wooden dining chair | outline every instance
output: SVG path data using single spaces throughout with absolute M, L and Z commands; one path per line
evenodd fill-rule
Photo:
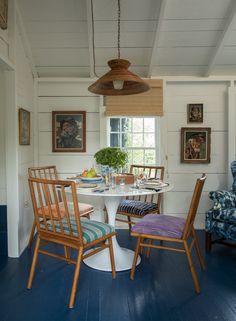
M 155 248 L 174 251 L 186 254 L 196 293 L 200 293 L 200 287 L 196 271 L 192 261 L 191 252 L 194 246 L 196 251 L 200 264 L 202 270 L 205 270 L 205 264 L 201 253 L 200 248 L 194 227 L 194 223 L 203 187 L 206 177 L 204 173 L 202 177 L 197 179 L 191 202 L 188 214 L 186 219 L 163 214 L 159 215 L 151 214 L 147 215 L 132 228 L 131 236 L 137 237 L 137 243 L 130 276 L 133 281 L 138 256 L 143 247 L 148 248 L 147 256 L 150 256 L 150 249 Z M 158 244 L 154 244 L 154 241 L 165 241 Z M 172 242 L 167 246 L 163 244 L 167 242 Z M 173 243 L 175 243 L 180 246 L 173 246 Z
M 133 224 L 136 224 L 131 218 L 139 219 L 150 213 L 155 213 L 159 214 L 161 210 L 162 193 L 157 193 L 159 194 L 145 195 L 133 197 L 128 197 L 120 203 L 119 208 L 118 206 L 117 214 L 127 218 L 124 219 L 117 216 L 116 220 L 122 222 L 127 223 L 130 231 Z M 159 179 L 162 181 L 164 178 L 164 166 L 136 165 L 131 165 L 130 169 L 130 173 L 136 176 L 141 175 L 145 175 L 147 179 Z
M 38 178 L 54 180 L 58 180 L 58 175 L 57 170 L 55 165 L 48 165 L 50 166 L 32 167 L 28 168 L 28 177 Z M 86 216 L 90 219 L 90 214 L 94 212 L 94 208 L 92 205 L 85 203 L 79 203 L 80 215 L 82 216 Z M 31 247 L 32 245 L 33 240 L 36 228 L 36 223 L 35 218 L 32 226 L 30 235 L 28 243 L 28 247 Z M 60 193 L 59 196 L 60 198 Z
M 112 238 L 116 233 L 112 226 L 101 222 L 90 220 L 81 216 L 79 210 L 76 188 L 75 182 L 69 181 L 40 179 L 32 177 L 28 179 L 31 194 L 38 234 L 28 281 L 27 288 L 31 288 L 38 256 L 39 253 L 43 254 L 75 264 L 75 270 L 69 304 L 69 308 L 73 307 L 75 298 L 80 269 L 81 261 L 107 248 L 109 249 L 112 274 L 113 279 L 116 275 L 112 243 Z M 63 257 L 57 253 L 57 247 L 52 247 L 55 252 L 49 251 L 43 247 L 49 243 L 52 243 L 63 246 L 67 249 L 72 248 L 78 250 L 78 254 L 76 260 L 71 259 L 68 250 Z M 73 198 L 71 203 L 69 196 Z M 88 248 L 90 251 L 85 252 Z

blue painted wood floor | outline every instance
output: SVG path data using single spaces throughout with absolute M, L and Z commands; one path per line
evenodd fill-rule
M 9 259 L 0 256 L 0 321 L 75 321 L 159 321 L 236 321 L 236 249 L 231 248 L 220 245 L 215 245 L 211 253 L 206 255 L 206 262 L 207 268 L 206 272 L 201 272 L 197 260 L 195 260 L 202 290 L 200 295 L 195 294 L 190 273 L 188 269 L 185 256 L 181 253 L 153 250 L 150 259 L 144 257 L 136 272 L 135 280 L 131 281 L 129 277 L 129 271 L 119 272 L 116 279 L 112 280 L 110 273 L 93 270 L 82 264 L 75 306 L 72 310 L 67 308 L 71 287 L 74 266 L 51 258 L 40 255 L 32 289 L 27 291 L 26 285 L 33 251 L 26 249 L 19 259 Z M 136 240 L 129 237 L 127 230 L 118 230 L 118 238 L 121 245 L 134 249 Z M 198 232 L 204 255 L 204 232 Z

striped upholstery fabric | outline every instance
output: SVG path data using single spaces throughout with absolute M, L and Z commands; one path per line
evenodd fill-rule
M 151 212 L 151 211 L 156 212 L 158 209 L 158 207 L 156 203 L 146 202 L 135 200 L 123 200 L 120 204 L 118 208 L 118 212 L 123 212 L 127 213 L 132 214 L 143 216 Z
M 113 227 L 105 223 L 90 220 L 86 218 L 81 218 L 80 221 L 82 230 L 83 238 L 83 243 L 85 244 L 93 241 L 97 239 L 113 232 L 114 231 Z M 78 236 L 78 232 L 76 223 L 75 218 L 71 217 L 70 220 L 73 236 L 77 237 Z M 70 232 L 66 218 L 65 218 L 61 221 L 64 231 L 64 233 L 68 235 L 70 234 Z M 58 221 L 54 221 L 56 232 L 61 233 L 61 226 L 59 222 Z M 51 221 L 47 221 L 47 225 L 50 232 L 51 231 L 53 230 L 52 223 L 49 222 Z M 45 226 L 43 222 L 41 222 L 40 227 L 45 230 L 46 230 Z

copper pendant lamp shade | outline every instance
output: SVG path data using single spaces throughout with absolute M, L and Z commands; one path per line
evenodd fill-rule
M 108 96 L 131 95 L 145 92 L 149 90 L 150 86 L 146 83 L 138 76 L 128 70 L 130 63 L 128 60 L 122 59 L 114 59 L 107 62 L 111 70 L 101 77 L 94 83 L 90 86 L 88 88 L 89 91 L 96 94 Z
M 108 64 L 111 70 L 101 77 L 94 83 L 87 88 L 91 93 L 107 96 L 112 96 L 129 95 L 141 93 L 148 91 L 151 87 L 146 83 L 138 76 L 128 70 L 130 63 L 129 61 L 124 59 L 120 59 L 120 15 L 121 9 L 120 4 L 120 0 L 117 0 L 118 18 L 118 35 L 117 40 L 118 58 L 108 61 Z M 92 18 L 93 41 L 94 72 L 96 76 L 95 67 L 95 59 L 94 36 L 94 21 Z M 91 0 L 92 5 L 94 0 Z M 93 9 L 92 11 L 92 16 L 93 18 Z

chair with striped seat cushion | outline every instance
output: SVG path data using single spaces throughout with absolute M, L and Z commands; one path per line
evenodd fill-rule
M 139 201 L 140 200 L 124 200 L 119 204 L 118 211 L 119 212 L 125 212 L 131 214 L 135 214 L 141 216 L 143 216 L 151 212 L 157 212 L 158 210 L 158 206 L 156 203 Z
M 155 213 L 159 214 L 161 210 L 162 193 L 159 193 L 155 195 L 143 196 L 128 197 L 120 203 L 119 208 L 118 206 L 117 214 L 120 214 L 116 218 L 117 221 L 123 222 L 128 224 L 130 232 L 133 224 L 135 224 L 135 221 L 132 221 L 132 218 L 139 219 L 150 213 Z M 157 179 L 164 180 L 164 166 L 136 165 L 131 165 L 130 170 L 130 174 L 141 175 L 145 174 L 148 179 Z M 125 216 L 125 219 L 121 218 Z
M 45 179 L 54 180 L 58 180 L 58 175 L 56 167 L 57 166 L 51 165 L 47 166 L 33 167 L 28 168 L 28 176 L 31 177 Z M 80 210 L 80 214 L 81 216 L 85 216 L 90 217 L 90 214 L 94 212 L 94 207 L 89 204 L 81 203 L 79 204 Z M 31 247 L 33 240 L 36 228 L 36 224 L 35 219 L 32 227 L 28 243 L 28 247 Z M 54 212 L 53 210 L 53 215 L 57 215 L 55 210 Z M 48 211 L 47 210 L 46 207 L 44 210 Z
M 76 265 L 74 275 L 72 288 L 68 307 L 73 308 L 80 269 L 81 261 L 86 258 L 108 248 L 110 255 L 112 275 L 113 279 L 116 275 L 112 243 L 112 238 L 116 233 L 112 226 L 101 222 L 93 221 L 81 216 L 80 208 L 78 201 L 75 182 L 69 181 L 51 180 L 35 178 L 29 177 L 29 184 L 38 234 L 28 281 L 27 288 L 31 288 L 37 260 L 38 253 L 40 253 L 54 257 Z M 65 247 L 65 255 L 63 256 L 41 249 L 41 247 L 50 242 Z M 71 259 L 69 252 L 70 247 L 79 251 L 76 260 Z M 85 212 L 89 209 L 85 204 L 82 208 Z M 54 246 L 52 250 L 57 249 Z
M 90 242 L 92 242 L 109 234 L 114 232 L 114 228 L 106 223 L 95 221 L 90 220 L 86 218 L 81 218 L 80 222 L 81 224 L 82 235 L 83 239 L 83 243 L 86 244 Z M 61 222 L 55 221 L 55 232 L 60 234 L 61 230 L 61 223 L 62 223 L 65 235 L 70 235 L 70 227 L 68 223 L 67 218 L 64 217 Z M 72 231 L 72 235 L 77 237 L 78 233 L 77 226 L 75 218 L 72 217 L 70 220 L 71 229 Z M 52 223 L 49 220 L 48 224 L 48 228 L 51 232 L 53 229 Z M 40 227 L 45 230 L 45 225 L 41 222 Z

